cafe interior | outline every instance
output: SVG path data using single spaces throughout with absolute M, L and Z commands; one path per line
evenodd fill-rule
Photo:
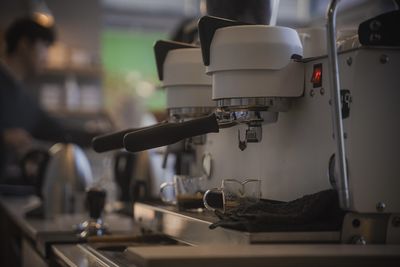
M 0 266 L 96 267 L 101 266 L 151 267 L 172 266 L 213 267 L 310 266 L 400 266 L 400 126 L 398 119 L 400 112 L 400 0 L 335 0 L 0 0 Z

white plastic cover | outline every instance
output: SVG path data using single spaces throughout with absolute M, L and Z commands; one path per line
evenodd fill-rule
M 178 85 L 206 85 L 211 86 L 211 78 L 205 74 L 205 66 L 203 65 L 202 56 L 200 48 L 184 48 L 172 50 L 168 53 L 164 63 L 163 70 L 164 74 L 163 87 Z
M 163 86 L 166 90 L 167 94 L 167 108 L 196 107 L 212 107 L 216 104 L 212 101 L 211 94 L 212 96 L 211 77 L 205 74 L 205 66 L 203 65 L 202 56 L 200 48 L 185 48 L 172 50 L 168 53 L 163 67 L 164 75 Z
M 303 49 L 297 32 L 293 29 L 284 27 L 261 25 L 245 25 L 243 26 L 237 26 L 221 28 L 216 31 L 213 38 L 210 49 L 210 64 L 207 69 L 207 73 L 230 70 L 242 70 L 246 69 L 259 70 L 278 70 L 287 66 L 291 61 L 293 55 L 303 56 Z

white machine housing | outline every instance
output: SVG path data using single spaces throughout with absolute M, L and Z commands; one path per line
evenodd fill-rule
M 327 37 L 326 28 L 324 27 L 309 27 L 303 28 L 296 29 L 300 37 L 301 42 L 303 46 L 303 57 L 306 58 L 318 57 L 322 56 L 327 55 L 327 40 L 326 42 Z
M 201 51 L 200 48 L 182 48 L 180 49 L 175 49 L 168 52 L 163 67 L 164 78 L 163 81 L 163 86 L 166 90 L 167 98 L 167 108 L 206 107 L 214 107 L 215 105 L 211 98 L 211 93 L 212 89 L 211 82 L 211 78 L 205 74 L 205 68 L 202 61 Z
M 302 63 L 305 67 L 305 91 L 302 97 L 294 99 L 290 110 L 281 114 L 277 123 L 262 125 L 265 138 L 260 143 L 250 144 L 246 150 L 241 151 L 236 147 L 238 126 L 221 130 L 219 134 L 208 134 L 205 153 L 211 155 L 213 164 L 209 187 L 219 186 L 222 179 L 230 178 L 242 180 L 249 178 L 257 178 L 262 180 L 262 196 L 265 198 L 289 201 L 321 190 L 332 188 L 327 175 L 329 160 L 335 149 L 330 108 L 329 79 L 329 66 L 327 56 L 317 58 L 305 59 Z M 400 109 L 398 102 L 400 98 L 400 76 L 397 72 L 400 68 L 400 49 L 370 48 L 361 48 L 343 51 L 339 55 L 339 66 L 341 78 L 341 88 L 349 90 L 351 97 L 349 117 L 344 120 L 351 199 L 351 206 L 350 210 L 363 213 L 400 213 L 400 164 L 398 164 L 398 155 L 400 147 L 400 127 L 398 120 Z M 311 78 L 316 64 L 322 64 L 322 86 L 314 88 Z M 379 203 L 384 203 L 385 209 L 378 210 Z
M 295 57 L 300 58 L 303 54 L 303 48 L 296 30 L 284 27 L 260 25 L 242 25 L 217 29 L 213 37 L 210 47 L 210 63 L 207 67 L 207 74 L 212 75 L 213 91 L 212 100 L 232 98 L 277 97 L 298 97 L 303 94 L 304 65 L 292 59 Z
M 207 115 L 214 111 L 216 104 L 212 99 L 212 81 L 210 76 L 206 75 L 205 68 L 202 59 L 201 49 L 196 47 L 175 48 L 168 50 L 164 60 L 156 63 L 161 65 L 162 71 L 162 75 L 159 74 L 163 87 L 166 91 L 167 104 L 166 105 L 169 115 L 169 121 L 183 121 L 193 119 Z M 190 148 L 188 153 L 183 153 L 181 159 L 181 164 L 187 167 L 190 176 L 197 176 L 202 175 L 201 158 L 194 158 L 192 151 L 196 154 L 202 155 L 203 145 L 206 141 L 206 135 L 202 135 L 180 142 L 170 145 L 166 148 L 163 155 L 155 152 L 152 156 L 152 160 L 151 164 L 153 172 L 151 193 L 153 197 L 159 197 L 160 185 L 164 182 L 173 182 L 176 158 L 174 153 L 182 153 L 185 149 Z M 166 41 L 161 41 L 164 45 Z

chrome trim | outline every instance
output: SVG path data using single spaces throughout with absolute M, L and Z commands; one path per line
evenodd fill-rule
M 340 0 L 332 0 L 327 11 L 327 35 L 328 43 L 327 41 L 328 58 L 330 66 L 331 95 L 332 101 L 331 109 L 333 121 L 333 126 L 336 145 L 336 152 L 339 169 L 338 181 L 338 190 L 340 205 L 343 209 L 347 210 L 350 209 L 350 200 L 349 183 L 347 174 L 346 157 L 346 153 L 344 139 L 344 134 L 340 98 L 340 82 L 337 51 L 336 42 L 336 19 L 337 7 Z
M 118 265 L 115 263 L 110 259 L 101 254 L 101 252 L 93 248 L 88 245 L 84 244 L 77 244 L 77 248 L 78 247 L 85 253 L 90 254 L 95 257 L 99 264 L 110 267 L 118 267 L 121 265 Z
M 273 111 L 278 112 L 287 111 L 289 108 L 291 98 L 279 97 L 253 97 L 251 98 L 228 98 L 220 99 L 216 100 L 217 104 L 217 107 L 226 111 L 248 110 L 255 111 Z
M 178 120 L 195 118 L 205 116 L 210 114 L 214 111 L 215 107 L 183 107 L 181 108 L 170 108 L 168 109 L 168 113 L 169 117 L 175 119 L 173 120 Z

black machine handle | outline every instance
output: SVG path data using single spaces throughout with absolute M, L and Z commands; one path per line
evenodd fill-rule
M 126 134 L 133 132 L 151 128 L 154 127 L 165 124 L 167 122 L 161 122 L 161 123 L 154 125 L 149 126 L 140 128 L 133 128 L 127 129 L 120 131 L 95 137 L 92 140 L 92 147 L 95 151 L 99 153 L 118 149 L 124 148 L 124 146 L 123 139 Z
M 92 140 L 92 148 L 97 152 L 104 152 L 112 150 L 119 149 L 123 148 L 123 138 L 126 134 L 134 131 L 138 129 L 128 129 L 117 132 L 112 133 L 94 137 Z
M 117 151 L 115 155 L 114 162 L 114 175 L 115 181 L 119 188 L 120 189 L 119 200 L 123 202 L 129 202 L 130 198 L 130 188 L 131 182 L 134 178 L 133 175 L 136 163 L 137 155 L 126 151 Z
M 130 191 L 130 197 L 132 201 L 132 203 L 139 201 L 147 200 L 149 197 L 149 191 L 148 186 L 146 181 L 142 181 L 138 180 L 139 181 L 135 181 L 131 184 Z
M 214 113 L 208 116 L 179 123 L 166 123 L 162 125 L 158 125 L 151 128 L 141 130 L 126 134 L 124 138 L 124 146 L 127 151 L 133 152 L 137 152 L 149 149 L 172 144 L 184 139 L 188 138 L 213 132 L 220 132 L 216 115 Z
M 252 25 L 247 23 L 230 20 L 216 17 L 208 16 L 204 16 L 198 21 L 199 38 L 200 38 L 202 54 L 204 65 L 209 66 L 210 62 L 210 46 L 216 30 L 226 27 L 244 25 Z
M 163 80 L 163 66 L 168 53 L 172 50 L 184 48 L 199 48 L 196 46 L 185 43 L 178 42 L 172 41 L 158 40 L 154 45 L 154 51 L 156 60 L 157 70 L 160 82 L 161 81 Z

